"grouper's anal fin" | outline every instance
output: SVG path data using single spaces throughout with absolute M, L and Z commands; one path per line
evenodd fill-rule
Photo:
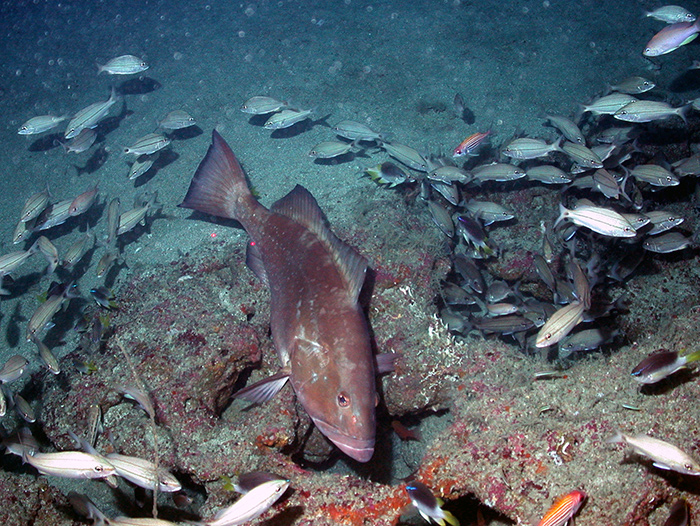
M 359 254 L 351 247 L 337 237 L 330 229 L 324 215 L 317 202 L 310 192 L 300 185 L 296 185 L 292 191 L 272 205 L 271 211 L 284 215 L 306 227 L 310 231 L 315 234 L 331 254 L 346 283 L 347 288 L 356 303 L 363 284 L 367 267 L 367 260 Z
M 254 200 L 245 178 L 244 172 L 230 147 L 217 131 L 213 129 L 212 136 L 212 142 L 205 156 L 196 171 L 184 200 L 179 206 L 225 218 L 238 219 L 241 211 L 241 206 Z

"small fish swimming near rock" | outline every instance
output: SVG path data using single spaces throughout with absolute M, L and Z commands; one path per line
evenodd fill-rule
M 275 130 L 287 128 L 299 122 L 309 119 L 314 112 L 314 109 L 304 110 L 288 108 L 272 115 L 265 123 L 263 127 L 268 130 Z
M 643 52 L 643 56 L 654 57 L 669 53 L 693 41 L 697 36 L 700 31 L 700 26 L 697 21 L 694 22 L 679 22 L 667 26 L 657 33 L 647 44 Z
M 613 237 L 635 237 L 636 232 L 632 225 L 620 214 L 611 209 L 588 205 L 581 205 L 572 210 L 566 208 L 560 203 L 560 214 L 554 224 L 554 228 L 565 219 L 570 221 L 576 225 L 586 227 L 602 235 Z
M 453 157 L 477 156 L 480 148 L 484 145 L 488 138 L 493 133 L 490 129 L 485 132 L 477 132 L 468 136 L 457 146 L 453 149 Z
M 64 133 L 64 139 L 71 139 L 79 134 L 84 128 L 94 128 L 104 116 L 106 116 L 110 109 L 119 99 L 115 88 L 112 88 L 109 99 L 106 101 L 94 103 L 77 112 L 69 122 Z
M 563 526 L 571 521 L 573 524 L 573 518 L 585 500 L 587 495 L 579 490 L 574 490 L 558 499 L 546 513 L 539 522 L 537 526 Z
M 434 522 L 440 526 L 444 526 L 448 523 L 453 526 L 459 526 L 459 520 L 451 513 L 442 509 L 443 503 L 441 499 L 436 498 L 428 487 L 424 484 L 418 481 L 412 481 L 407 484 L 405 488 L 413 504 L 418 510 L 421 516 L 428 522 Z
M 271 97 L 261 96 L 253 96 L 241 105 L 240 110 L 244 113 L 255 115 L 262 115 L 280 111 L 288 107 L 288 103 L 276 99 Z
M 254 519 L 270 508 L 285 493 L 291 481 L 282 479 L 275 479 L 264 482 L 249 490 L 233 504 L 220 510 L 211 520 L 202 521 L 203 526 L 238 526 Z
M 373 167 L 365 169 L 365 172 L 371 180 L 378 184 L 388 185 L 390 189 L 402 183 L 413 181 L 413 178 L 408 175 L 396 165 L 390 162 L 385 162 Z
M 30 464 L 43 474 L 57 476 L 67 478 L 90 479 L 105 478 L 115 473 L 115 469 L 104 457 L 90 454 L 78 451 L 61 451 L 52 453 L 43 453 L 25 454 L 23 457 L 26 462 Z
M 629 77 L 614 85 L 609 86 L 611 90 L 632 95 L 644 93 L 653 89 L 656 85 L 654 82 L 643 77 L 637 76 Z
M 127 75 L 140 73 L 148 69 L 149 65 L 142 59 L 136 56 L 127 54 L 111 59 L 105 65 L 96 64 L 98 68 L 98 75 L 103 72 L 113 75 Z
M 633 379 L 642 384 L 651 384 L 656 383 L 670 376 L 680 370 L 685 369 L 687 364 L 700 360 L 700 350 L 691 353 L 686 355 L 681 355 L 676 351 L 662 349 L 650 355 L 639 363 L 631 372 Z
M 20 214 L 20 221 L 25 223 L 39 216 L 44 209 L 48 206 L 51 195 L 47 187 L 45 190 L 36 193 L 29 197 L 25 203 Z
M 149 155 L 154 153 L 164 148 L 170 144 L 171 140 L 167 137 L 161 134 L 155 133 L 151 133 L 142 137 L 129 147 L 124 147 L 124 154 L 133 154 L 139 156 L 144 154 Z
M 665 441 L 642 434 L 631 436 L 618 431 L 616 434 L 607 440 L 608 443 L 624 443 L 631 447 L 635 453 L 651 459 L 655 467 L 665 470 L 672 470 L 682 474 L 694 476 L 700 476 L 700 464 L 694 459 L 677 447 Z
M 682 22 L 693 22 L 696 20 L 696 16 L 686 9 L 680 6 L 674 5 L 667 5 L 658 8 L 652 11 L 646 11 L 644 17 L 650 17 L 668 24 L 672 24 Z
M 170 130 L 175 130 L 187 128 L 196 125 L 196 119 L 183 110 L 175 110 L 168 113 L 162 120 L 158 122 L 158 126 L 163 129 Z
M 373 141 L 380 141 L 385 137 L 380 133 L 376 132 L 366 125 L 352 120 L 344 120 L 331 127 L 338 136 L 354 141 L 364 141 L 368 142 Z
M 68 115 L 59 116 L 49 115 L 44 115 L 31 118 L 19 127 L 18 134 L 23 135 L 32 135 L 42 133 L 52 129 L 62 122 L 68 119 Z

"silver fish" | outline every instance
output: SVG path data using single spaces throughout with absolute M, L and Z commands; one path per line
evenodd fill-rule
M 140 487 L 151 490 L 155 489 L 156 483 L 156 467 L 154 463 L 137 457 L 123 455 L 111 453 L 105 456 L 109 462 L 115 469 L 115 474 L 127 480 Z M 157 480 L 158 490 L 162 492 L 176 492 L 181 489 L 181 485 L 177 479 L 171 473 L 164 469 L 159 467 Z
M 71 270 L 75 265 L 94 244 L 95 236 L 91 230 L 88 230 L 85 234 L 80 236 L 65 252 L 61 262 L 61 265 L 67 270 Z
M 536 339 L 535 346 L 539 348 L 547 347 L 556 344 L 562 339 L 579 323 L 583 320 L 584 306 L 583 302 L 573 302 L 556 311 L 541 328 L 537 335 Z
M 313 158 L 320 159 L 328 159 L 344 155 L 350 152 L 355 145 L 355 141 L 350 143 L 331 140 L 329 141 L 323 141 L 317 144 L 309 151 L 308 155 Z
M 33 229 L 39 231 L 48 229 L 63 224 L 70 216 L 70 207 L 73 202 L 73 199 L 66 199 L 52 205 L 45 209 L 43 213 L 38 217 Z
M 694 245 L 693 239 L 689 238 L 678 232 L 665 232 L 667 233 L 646 238 L 642 245 L 644 249 L 651 252 L 664 254 L 682 250 Z
M 621 191 L 620 186 L 616 178 L 608 171 L 602 168 L 597 170 L 593 175 L 593 181 L 596 189 L 602 193 L 606 198 L 613 199 L 619 199 Z
M 494 162 L 489 164 L 477 166 L 472 171 L 476 182 L 497 181 L 511 181 L 525 177 L 526 173 L 525 170 L 517 166 L 511 164 Z
M 11 273 L 24 263 L 27 259 L 33 255 L 37 251 L 30 248 L 29 250 L 16 251 L 0 256 L 0 277 Z
M 98 123 L 109 111 L 112 106 L 119 100 L 115 88 L 112 88 L 110 96 L 107 101 L 94 103 L 77 112 L 68 124 L 64 135 L 65 139 L 70 139 L 77 136 L 84 128 L 94 128 Z
M 46 274 L 52 274 L 57 267 L 59 263 L 59 254 L 57 249 L 49 239 L 44 236 L 37 238 L 36 245 L 38 249 L 46 259 L 49 264 L 49 267 Z
M 499 204 L 485 201 L 478 201 L 471 199 L 465 204 L 465 208 L 475 217 L 484 222 L 484 225 L 487 226 L 495 222 L 507 221 L 514 218 L 515 216 L 513 212 Z
M 96 265 L 96 274 L 99 279 L 106 274 L 111 267 L 114 262 L 119 258 L 119 253 L 113 250 L 107 250 L 103 255 Z
M 60 373 L 60 366 L 58 360 L 54 354 L 48 346 L 44 342 L 37 338 L 33 338 L 32 340 L 35 344 L 39 353 L 40 357 L 42 361 L 46 367 L 51 373 L 56 375 Z
M 19 393 L 15 393 L 13 398 L 16 411 L 26 422 L 31 423 L 36 422 L 36 416 L 31 406 L 27 400 L 22 397 Z
M 31 118 L 18 128 L 18 134 L 23 135 L 30 135 L 42 133 L 50 130 L 54 128 L 59 124 L 67 119 L 69 117 L 67 116 L 44 115 Z
M 297 123 L 310 118 L 314 111 L 313 109 L 305 110 L 294 109 L 288 108 L 272 115 L 264 124 L 264 128 L 270 130 L 274 130 L 287 128 Z
M 567 141 L 561 147 L 562 151 L 568 155 L 574 162 L 585 168 L 603 168 L 603 162 L 597 154 L 584 145 Z
M 680 22 L 693 22 L 696 20 L 696 16 L 683 7 L 675 5 L 667 5 L 658 8 L 652 11 L 645 12 L 645 17 L 650 17 L 668 24 L 672 24 Z
M 473 261 L 461 254 L 456 254 L 453 261 L 454 265 L 454 269 L 462 278 L 466 283 L 466 285 L 478 294 L 482 294 L 485 290 L 485 286 L 483 278 L 479 269 Z
M 542 140 L 534 138 L 523 137 L 515 139 L 506 145 L 502 150 L 503 155 L 514 159 L 525 160 L 533 159 L 545 156 L 552 152 L 562 151 L 559 145 L 559 141 L 549 144 Z
M 149 155 L 154 153 L 166 147 L 170 144 L 171 140 L 167 137 L 161 134 L 155 133 L 150 133 L 136 140 L 135 143 L 128 147 L 124 147 L 124 154 L 133 154 L 139 156 L 144 154 Z
M 560 204 L 560 214 L 554 224 L 554 228 L 562 221 L 566 219 L 578 226 L 586 227 L 600 234 L 613 237 L 634 237 L 636 232 L 632 225 L 620 214 L 613 210 L 601 207 L 582 205 L 573 210 L 566 209 L 563 205 Z
M 430 170 L 427 175 L 428 179 L 442 182 L 446 184 L 450 184 L 456 182 L 463 184 L 469 183 L 473 178 L 473 176 L 464 170 L 454 166 L 440 166 L 440 167 Z
M 142 155 L 137 158 L 132 165 L 129 172 L 128 177 L 129 180 L 133 180 L 148 172 L 151 168 L 159 156 L 160 152 L 157 152 L 151 155 Z
M 166 115 L 162 120 L 158 122 L 158 127 L 169 130 L 176 130 L 190 127 L 196 124 L 196 119 L 183 110 L 173 110 Z
M 428 172 L 428 164 L 424 157 L 416 150 L 410 147 L 400 143 L 383 141 L 380 145 L 390 156 L 409 167 L 417 171 Z
M 654 466 L 660 469 L 667 470 L 672 470 L 682 474 L 697 476 L 700 475 L 700 464 L 694 459 L 677 447 L 667 442 L 642 434 L 631 436 L 618 431 L 614 436 L 607 440 L 608 443 L 624 443 L 631 447 L 638 454 L 644 456 L 652 460 Z
M 585 145 L 585 139 L 579 127 L 571 120 L 565 117 L 556 115 L 545 115 L 552 125 L 559 129 L 565 138 L 571 142 Z
M 630 175 L 639 181 L 648 183 L 654 186 L 662 187 L 675 186 L 681 183 L 676 176 L 668 170 L 658 165 L 652 164 L 648 164 L 644 165 L 637 165 L 630 173 Z
M 686 121 L 686 113 L 691 106 L 687 105 L 675 108 L 663 101 L 637 100 L 626 105 L 615 112 L 613 116 L 617 119 L 628 122 L 643 123 L 666 119 L 675 115 Z
M 455 226 L 449 211 L 439 204 L 433 201 L 428 201 L 428 208 L 433 221 L 443 234 L 450 238 L 454 237 L 455 231 Z
M 278 479 L 262 483 L 249 491 L 239 498 L 234 504 L 222 509 L 210 520 L 202 521 L 205 526 L 238 526 L 254 519 L 270 508 L 284 493 L 289 486 L 290 481 Z
M 383 139 L 383 135 L 373 130 L 364 124 L 350 120 L 344 120 L 331 127 L 335 133 L 340 136 L 353 141 L 379 141 Z
M 38 307 L 30 319 L 27 325 L 26 340 L 31 341 L 41 331 L 47 326 L 53 317 L 62 307 L 64 302 L 80 295 L 76 293 L 72 284 L 65 287 L 63 291 L 54 294 L 50 296 L 42 303 Z
M 5 363 L 0 371 L 0 383 L 9 383 L 21 377 L 29 363 L 27 359 L 20 355 L 12 355 Z
M 646 233 L 650 235 L 656 235 L 664 232 L 684 222 L 684 217 L 679 217 L 675 214 L 662 210 L 648 211 L 644 214 L 651 220 L 652 228 Z
M 241 105 L 240 110 L 245 113 L 253 115 L 262 115 L 280 111 L 288 107 L 287 102 L 280 101 L 271 97 L 261 96 L 253 96 Z
M 76 136 L 64 143 L 61 143 L 64 148 L 66 153 L 82 153 L 88 150 L 95 142 L 97 138 L 97 134 L 94 129 L 88 128 L 83 128 Z
M 633 95 L 644 93 L 652 89 L 657 85 L 652 81 L 639 76 L 631 76 L 616 84 L 610 86 L 610 89 L 622 93 Z
M 114 75 L 127 75 L 140 73 L 148 69 L 149 65 L 142 59 L 136 56 L 127 54 L 112 59 L 103 65 L 97 64 L 99 74 L 103 72 Z
M 39 216 L 44 209 L 48 206 L 50 195 L 48 188 L 34 194 L 27 199 L 20 214 L 20 221 L 25 223 Z
M 78 451 L 60 451 L 62 452 L 44 453 L 38 453 L 24 456 L 25 461 L 33 466 L 43 474 L 63 477 L 68 478 L 91 479 L 106 478 L 114 473 L 115 469 L 104 457 Z
M 590 112 L 596 115 L 605 115 L 603 114 L 613 115 L 623 107 L 630 103 L 639 100 L 631 95 L 620 93 L 612 93 L 612 94 L 601 97 L 589 105 L 583 107 L 583 112 Z
M 529 180 L 538 181 L 547 184 L 567 184 L 572 182 L 573 178 L 571 175 L 555 166 L 549 165 L 542 165 L 533 167 L 527 169 L 526 175 Z
M 535 326 L 533 321 L 523 316 L 515 314 L 485 318 L 476 318 L 472 321 L 475 328 L 487 333 L 496 333 L 506 335 L 527 331 Z

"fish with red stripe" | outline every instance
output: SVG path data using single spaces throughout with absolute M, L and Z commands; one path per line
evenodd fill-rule
M 565 526 L 569 521 L 573 522 L 573 516 L 576 514 L 586 498 L 586 494 L 579 490 L 575 490 L 558 499 L 547 512 L 539 522 L 538 526 Z
M 477 155 L 477 151 L 492 133 L 490 129 L 485 132 L 478 132 L 471 135 L 464 139 L 453 151 L 453 157 L 473 156 Z

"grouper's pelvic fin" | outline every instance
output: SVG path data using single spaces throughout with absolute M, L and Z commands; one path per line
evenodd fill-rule
M 216 130 L 212 131 L 212 142 L 204 158 L 196 171 L 184 200 L 179 206 L 224 218 L 239 219 L 243 208 L 256 201 L 248 186 L 244 173 L 231 148 Z

